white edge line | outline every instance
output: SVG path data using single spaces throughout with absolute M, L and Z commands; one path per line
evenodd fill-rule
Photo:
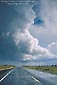
M 33 79 L 37 82 L 41 82 L 40 81 L 33 77 L 31 78 Z
M 8 72 L 5 76 L 0 79 L 0 82 L 4 80 L 13 70 L 12 70 Z

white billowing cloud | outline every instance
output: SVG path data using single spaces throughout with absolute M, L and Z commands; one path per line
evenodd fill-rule
M 51 52 L 56 55 L 57 55 L 57 42 L 54 42 L 50 44 L 49 43 L 48 48 L 50 51 Z
M 25 61 L 29 60 L 28 61 L 35 59 L 35 56 L 33 56 L 29 54 L 24 54 L 23 59 L 21 60 Z
M 27 29 L 26 31 L 22 32 L 17 31 L 17 32 L 13 34 L 13 36 L 16 46 L 18 46 L 20 49 L 21 47 L 25 49 L 23 50 L 28 50 L 28 52 L 31 52 L 33 48 L 34 43 L 36 42 L 37 44 L 36 39 L 33 38 L 28 31 Z
M 39 44 L 39 43 L 38 39 L 33 37 L 30 33 L 29 29 L 30 29 L 34 21 L 35 17 L 34 13 L 31 6 L 29 7 L 28 5 L 27 9 L 25 6 L 25 10 L 23 6 L 21 11 L 18 12 L 22 14 L 23 12 L 24 14 L 24 16 L 22 16 L 26 18 L 20 18 L 22 19 L 19 21 L 19 25 L 21 22 L 22 28 L 18 27 L 20 28 L 16 29 L 16 30 L 12 35 L 13 41 L 14 39 L 15 44 L 19 50 L 20 54 L 23 54 L 23 60 L 30 60 L 37 59 L 35 60 L 42 58 L 52 58 L 53 56 L 53 54 L 46 48 L 41 47 Z M 25 19 L 24 21 L 22 20 Z M 33 33 L 33 28 L 32 31 Z M 17 9 L 17 11 L 18 11 L 18 10 Z M 28 11 L 27 12 L 27 10 L 28 10 Z M 24 22 L 24 23 L 23 24 L 23 22 Z
M 48 50 L 48 49 L 42 47 L 39 44 L 38 40 L 37 40 L 37 38 L 34 38 L 29 32 L 28 30 L 25 30 L 24 32 L 20 32 L 18 29 L 12 36 L 17 47 L 18 47 L 19 50 L 22 50 L 20 52 L 24 54 L 23 56 L 24 58 L 23 60 L 32 60 L 32 59 L 39 59 L 39 58 L 49 57 L 49 58 L 53 56 L 52 55 Z M 25 57 L 24 56 L 25 56 Z

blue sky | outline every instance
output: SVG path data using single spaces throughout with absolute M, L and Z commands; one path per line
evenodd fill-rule
M 57 34 L 57 1 L 55 0 L 36 0 L 33 2 L 32 2 L 28 0 L 28 2 L 24 3 L 21 2 L 21 5 L 20 2 L 16 5 L 17 4 L 0 3 L 0 64 L 14 64 L 18 65 L 27 64 L 40 65 L 53 64 L 57 64 L 56 61 L 57 63 L 57 36 L 56 38 Z

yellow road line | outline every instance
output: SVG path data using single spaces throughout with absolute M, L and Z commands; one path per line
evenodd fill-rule
M 33 77 L 31 78 L 33 79 L 37 82 L 41 82 L 40 81 Z

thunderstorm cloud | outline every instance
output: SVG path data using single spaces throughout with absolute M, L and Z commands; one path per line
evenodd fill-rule
M 39 0 L 32 3 L 31 1 L 31 3 L 27 2 L 27 4 L 25 3 L 21 3 L 21 5 L 10 5 L 1 3 L 0 8 L 0 61 L 15 63 L 23 63 L 21 62 L 30 63 L 35 63 L 35 61 L 37 61 L 41 64 L 45 62 L 40 61 L 40 63 L 39 60 L 46 59 L 46 60 L 49 59 L 53 59 L 57 58 L 57 52 L 56 54 L 57 46 L 57 40 L 55 36 L 57 35 L 57 28 L 56 30 L 57 24 L 57 18 L 56 20 L 57 14 L 56 16 L 57 12 L 57 4 L 56 6 L 57 1 L 55 0 L 54 1 L 50 0 L 44 0 L 44 2 L 41 0 Z

